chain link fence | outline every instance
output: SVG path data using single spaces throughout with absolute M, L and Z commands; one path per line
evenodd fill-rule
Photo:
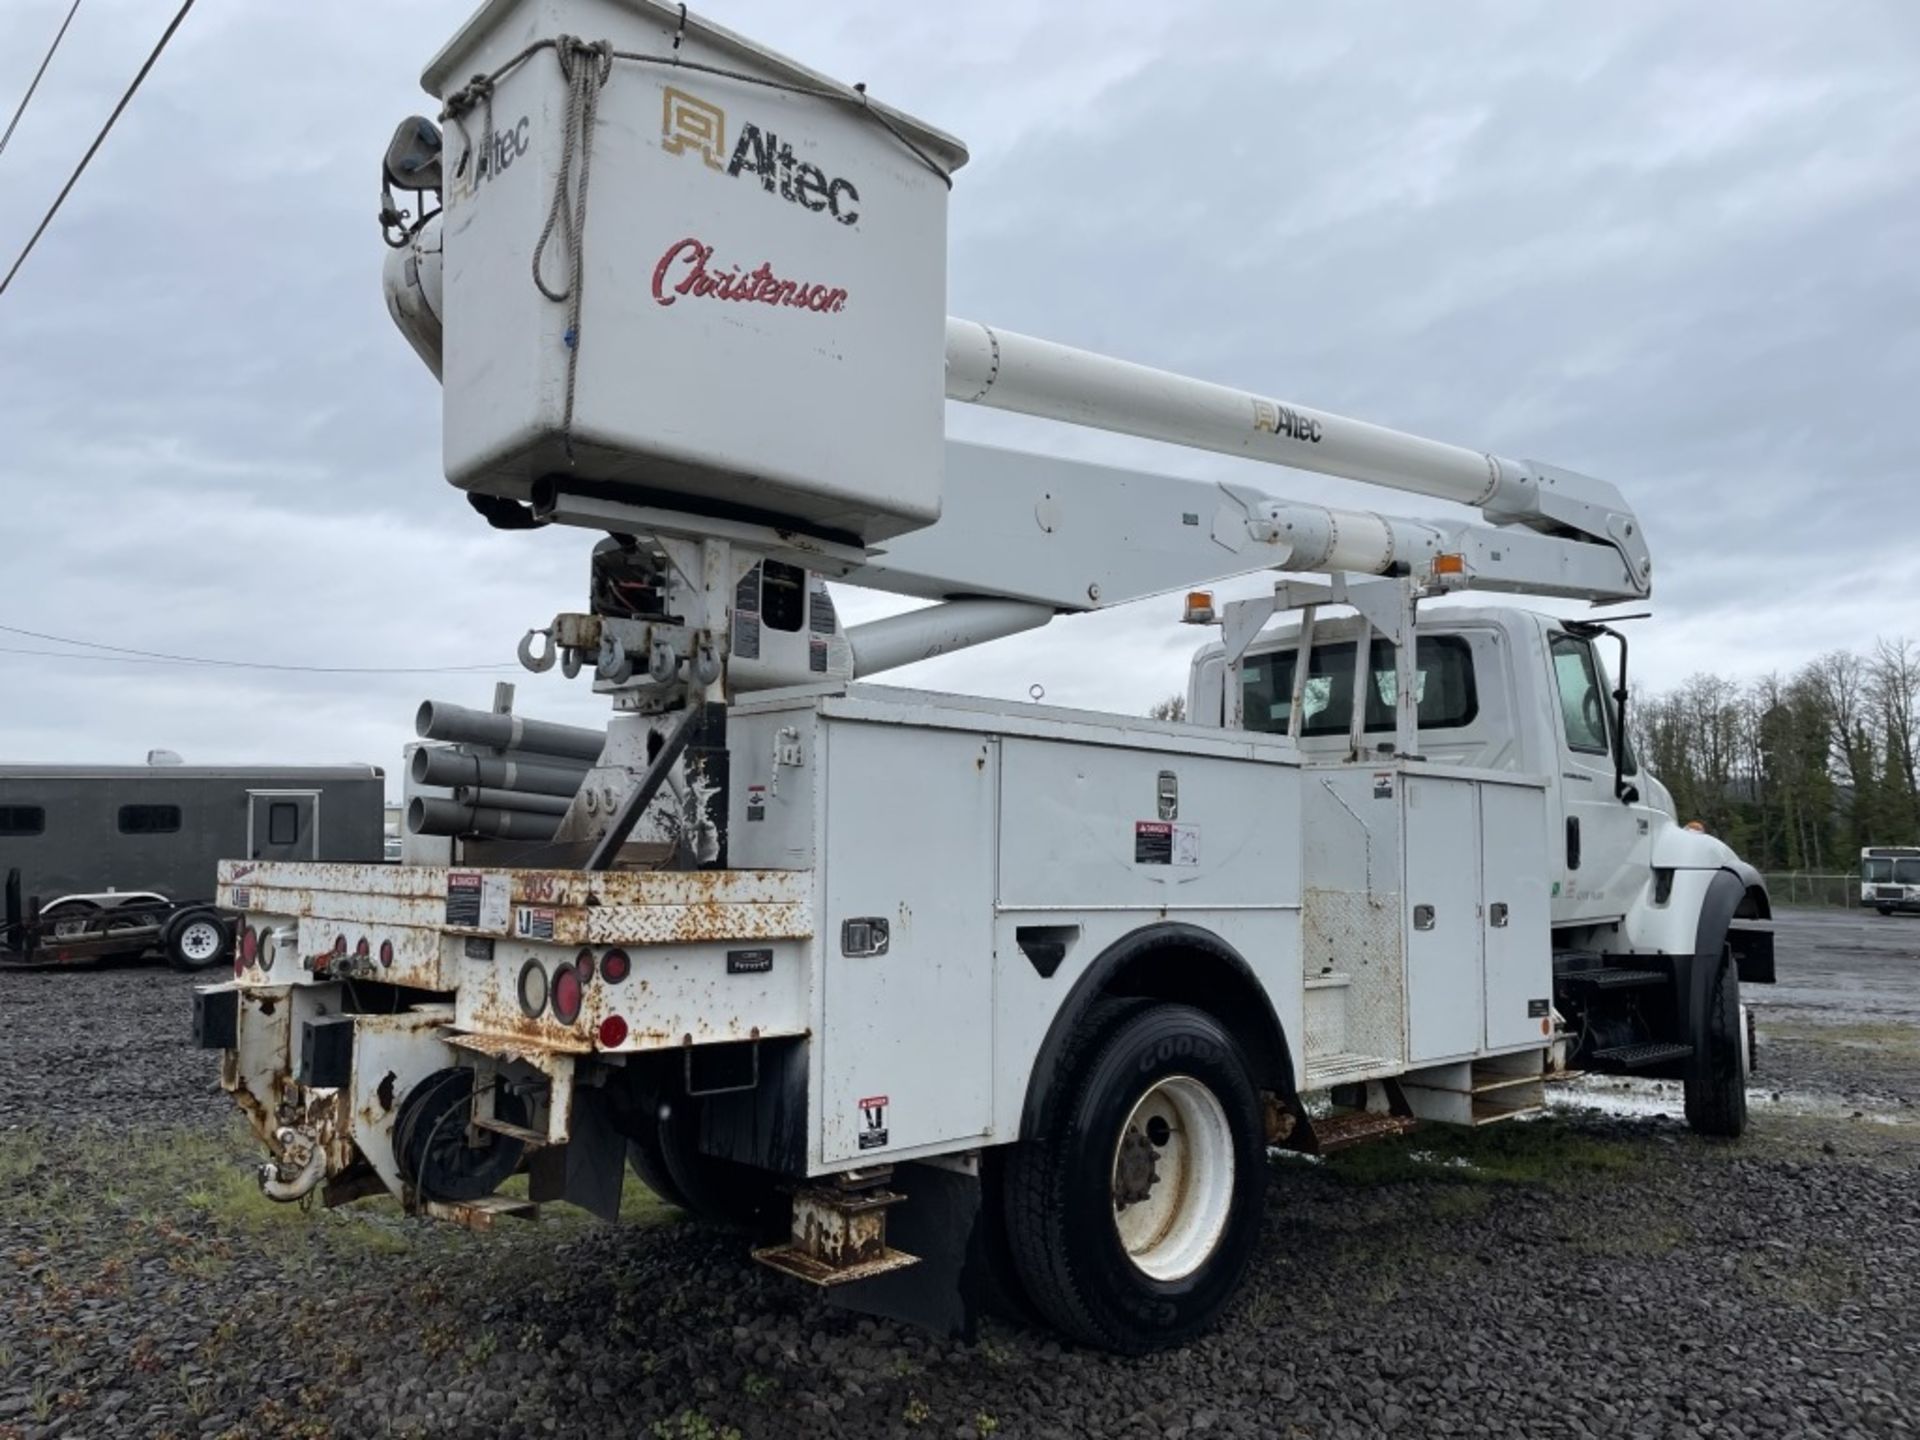
M 1858 874 L 1809 873 L 1805 872 L 1763 872 L 1771 902 L 1776 906 L 1861 908 L 1860 881 Z

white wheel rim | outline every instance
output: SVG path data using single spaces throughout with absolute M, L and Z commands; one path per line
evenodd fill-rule
M 196 962 L 211 961 L 220 949 L 221 937 L 218 927 L 207 921 L 192 922 L 183 929 L 179 938 L 179 948 L 185 957 Z
M 1138 1100 L 1116 1140 L 1110 1180 L 1115 1229 L 1132 1264 L 1152 1279 L 1172 1282 L 1193 1273 L 1212 1255 L 1224 1233 L 1232 1204 L 1236 1166 L 1232 1133 L 1223 1106 L 1210 1089 L 1190 1076 L 1172 1076 L 1159 1081 Z

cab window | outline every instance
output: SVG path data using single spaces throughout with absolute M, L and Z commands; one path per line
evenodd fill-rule
M 1415 669 L 1418 725 L 1423 731 L 1469 725 L 1478 714 L 1470 647 L 1460 636 L 1432 636 L 1418 640 Z M 1345 735 L 1351 727 L 1354 641 L 1313 646 L 1302 698 L 1302 735 Z M 1290 646 L 1250 657 L 1242 668 L 1245 728 L 1270 733 L 1287 732 L 1298 649 Z M 1370 649 L 1364 730 L 1370 732 L 1392 731 L 1397 688 L 1394 652 L 1391 643 L 1377 639 Z
M 1587 641 L 1560 634 L 1551 640 L 1551 654 L 1560 700 L 1564 732 L 1569 748 L 1575 751 L 1599 754 L 1609 754 L 1606 721 L 1606 699 L 1591 646 Z

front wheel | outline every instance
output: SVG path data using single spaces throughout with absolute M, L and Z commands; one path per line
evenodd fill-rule
M 1267 1166 L 1259 1100 L 1240 1047 L 1214 1018 L 1189 1006 L 1158 1004 L 1132 1012 L 1085 1045 L 1035 1134 L 1015 1147 L 1007 1162 L 1005 1197 L 1007 1236 L 1017 1272 L 1032 1302 L 1052 1324 L 1083 1343 L 1131 1354 L 1183 1343 L 1213 1324 L 1238 1290 L 1258 1238 Z
M 1685 1114 L 1689 1127 L 1698 1134 L 1721 1138 L 1738 1138 L 1746 1129 L 1748 1046 L 1739 995 L 1739 970 L 1730 949 L 1723 950 L 1708 989 L 1704 1012 L 1695 1018 L 1693 1040 L 1695 1052 L 1685 1072 Z
M 1891 917 L 1894 912 L 1892 907 L 1884 906 L 1876 906 L 1877 913 L 1883 917 Z

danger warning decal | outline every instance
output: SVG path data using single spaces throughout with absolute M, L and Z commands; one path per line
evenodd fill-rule
M 864 1098 L 858 1101 L 860 1124 L 858 1144 L 861 1150 L 884 1148 L 888 1144 L 887 1111 L 890 1102 L 889 1097 L 883 1095 Z
M 1198 826 L 1164 821 L 1140 821 L 1135 824 L 1134 863 L 1146 865 L 1198 866 L 1200 858 L 1200 831 Z

